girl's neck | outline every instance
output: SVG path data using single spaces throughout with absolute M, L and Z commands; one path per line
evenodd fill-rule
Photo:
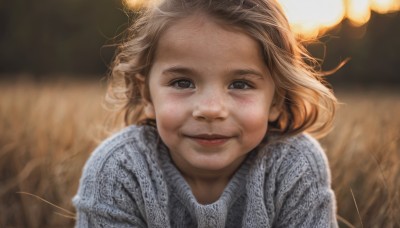
M 209 180 L 193 180 L 184 176 L 185 179 L 189 185 L 198 203 L 201 204 L 205 205 L 207 204 L 211 204 L 217 201 L 221 196 L 224 190 L 228 184 L 230 179 L 229 178 L 217 179 L 213 181 Z
M 246 156 L 245 155 L 242 159 L 238 159 L 236 162 L 225 169 L 216 171 L 210 171 L 191 169 L 184 166 L 186 165 L 181 163 L 177 164 L 172 155 L 172 160 L 174 161 L 175 165 L 178 169 L 190 187 L 192 192 L 196 199 L 198 203 L 203 204 L 210 204 L 218 200 L 231 179 L 236 171 L 245 160 Z

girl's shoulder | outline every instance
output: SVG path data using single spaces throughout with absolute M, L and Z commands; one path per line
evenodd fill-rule
M 145 147 L 149 145 L 149 143 L 153 143 L 158 141 L 158 135 L 155 128 L 150 126 L 140 125 L 130 125 L 113 134 L 100 143 L 98 147 L 94 151 L 94 153 L 111 153 L 110 151 L 118 150 L 120 148 L 128 145 L 136 147 L 141 148 Z
M 112 217 L 112 219 L 131 220 L 135 224 L 142 219 L 136 220 L 134 218 L 141 218 L 146 214 L 145 209 L 145 205 L 149 204 L 153 205 L 158 197 L 151 194 L 157 189 L 165 195 L 165 184 L 163 180 L 155 150 L 157 147 L 158 139 L 157 134 L 154 128 L 147 126 L 130 126 L 123 129 L 102 142 L 93 152 L 84 167 L 80 182 L 78 193 L 73 199 L 73 203 L 80 213 L 88 212 L 103 216 L 98 216 L 99 219 L 104 219 L 103 215 Z M 131 211 L 134 215 L 125 213 Z
M 108 147 L 114 147 L 119 145 L 130 139 L 137 137 L 137 136 L 142 130 L 141 126 L 131 125 L 121 129 L 118 131 L 111 134 L 101 142 L 100 143 L 96 149 L 97 151 L 99 148 Z
M 272 169 L 276 170 L 280 173 L 297 173 L 298 175 L 304 172 L 309 172 L 317 179 L 328 184 L 330 181 L 330 174 L 328 162 L 325 152 L 318 141 L 310 135 L 305 133 L 281 139 L 273 142 L 263 148 L 261 155 L 265 157 L 269 167 Z
M 92 153 L 86 163 L 83 170 L 83 176 L 95 178 L 99 176 L 110 175 L 118 175 L 118 173 L 113 173 L 123 170 L 133 173 L 139 171 L 144 171 L 150 167 L 143 167 L 149 165 L 149 163 L 155 163 L 155 157 L 158 140 L 158 135 L 154 127 L 146 126 L 141 126 L 131 125 L 119 131 L 103 141 Z M 131 170 L 133 169 L 137 169 L 138 166 L 143 168 L 140 170 Z
M 115 133 L 101 142 L 93 152 L 90 159 L 98 159 L 105 160 L 109 158 L 109 157 L 121 155 L 125 153 L 128 153 L 132 155 L 137 153 L 141 154 L 149 150 L 152 151 L 151 149 L 158 143 L 158 135 L 154 127 L 148 126 L 143 126 L 131 125 L 126 127 Z
M 260 154 L 263 161 L 259 167 L 265 181 L 262 189 L 264 192 L 264 202 L 267 208 L 273 208 L 277 213 L 275 219 L 275 226 L 284 227 L 337 227 L 335 215 L 335 197 L 331 187 L 331 180 L 329 168 L 325 153 L 318 141 L 309 135 L 305 134 L 300 134 L 295 136 L 282 139 L 269 144 L 262 149 Z
M 281 139 L 272 144 L 274 148 L 275 147 L 278 148 L 282 151 L 282 154 L 288 155 L 293 153 L 291 152 L 297 152 L 295 153 L 300 154 L 313 159 L 323 159 L 324 151 L 321 146 L 319 142 L 315 138 L 310 135 L 306 133 L 302 133 L 297 135 Z

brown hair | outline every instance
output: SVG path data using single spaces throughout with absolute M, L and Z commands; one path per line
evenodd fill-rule
M 276 87 L 274 99 L 274 103 L 281 111 L 279 118 L 274 122 L 269 124 L 268 132 L 277 132 L 283 136 L 291 135 L 306 131 L 317 136 L 323 136 L 331 127 L 336 107 L 336 98 L 323 80 L 324 73 L 317 70 L 318 62 L 310 56 L 303 46 L 297 41 L 279 4 L 274 0 L 164 0 L 160 4 L 145 8 L 140 11 L 135 21 L 128 30 L 126 39 L 119 47 L 113 65 L 106 100 L 109 104 L 113 104 L 124 117 L 124 123 L 127 125 L 153 122 L 146 117 L 144 110 L 146 102 L 151 100 L 148 88 L 148 74 L 151 68 L 158 41 L 164 30 L 178 19 L 187 17 L 195 12 L 200 12 L 223 23 L 228 26 L 238 27 L 260 43 L 266 64 L 270 70 Z

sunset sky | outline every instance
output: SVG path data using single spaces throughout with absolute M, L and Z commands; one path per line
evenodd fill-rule
M 368 22 L 371 15 L 371 10 L 381 14 L 394 12 L 400 10 L 400 0 L 318 0 L 278 0 L 281 4 L 286 13 L 294 31 L 298 34 L 305 37 L 314 37 L 322 33 L 341 22 L 344 18 L 348 18 L 352 25 L 356 27 L 361 26 Z M 133 9 L 142 7 L 148 4 L 158 3 L 161 0 L 124 0 L 127 6 Z

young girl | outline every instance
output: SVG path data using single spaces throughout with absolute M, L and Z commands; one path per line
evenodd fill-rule
M 307 65 L 313 61 L 296 41 L 276 0 L 166 0 L 157 5 L 145 9 L 136 20 L 125 43 L 121 45 L 114 65 L 108 97 L 122 104 L 127 127 L 104 142 L 95 150 L 84 169 L 78 193 L 73 200 L 77 210 L 77 227 L 337 227 L 334 194 L 330 186 L 330 175 L 325 155 L 316 140 L 304 132 L 320 134 L 328 130 L 332 121 L 336 100 L 330 90 L 324 85 L 320 74 Z

